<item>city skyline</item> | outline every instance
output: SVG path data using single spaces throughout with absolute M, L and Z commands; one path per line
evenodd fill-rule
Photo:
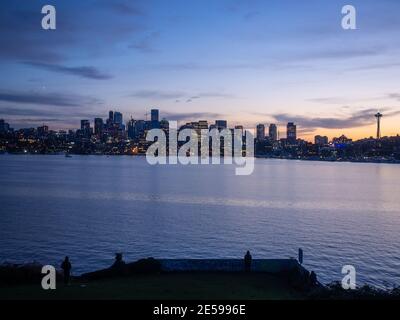
M 376 135 L 376 120 L 373 115 L 379 112 L 384 113 L 381 136 L 394 136 L 399 133 L 400 109 L 400 96 L 396 82 L 400 64 L 398 60 L 400 23 L 396 15 L 400 8 L 400 3 L 395 1 L 351 1 L 357 10 L 357 30 L 343 30 L 340 25 L 342 1 L 290 3 L 291 10 L 287 10 L 287 1 L 195 1 L 188 5 L 183 1 L 126 1 L 100 2 L 93 10 L 93 1 L 85 3 L 54 1 L 57 12 L 57 30 L 43 31 L 40 26 L 42 2 L 38 1 L 24 2 L 24 9 L 20 9 L 20 1 L 7 1 L 2 2 L 1 20 L 9 27 L 0 29 L 0 37 L 10 45 L 0 50 L 2 74 L 0 81 L 0 116 L 16 128 L 40 126 L 44 123 L 52 129 L 72 129 L 78 127 L 80 119 L 93 119 L 111 108 L 120 110 L 127 118 L 143 119 L 150 106 L 161 109 L 167 119 L 180 121 L 226 119 L 232 127 L 239 125 L 254 131 L 258 123 L 277 123 L 282 134 L 288 121 L 298 124 L 298 137 L 312 141 L 315 135 L 339 136 L 343 134 L 356 140 Z
M 344 134 L 334 137 L 330 137 L 324 133 L 314 135 L 311 139 L 303 139 L 299 134 L 298 125 L 292 121 L 287 122 L 285 132 L 278 130 L 284 126 L 274 123 L 258 123 L 255 128 L 249 129 L 237 124 L 233 125 L 229 124 L 227 120 L 215 119 L 211 120 L 197 119 L 186 119 L 189 120 L 179 124 L 179 130 L 189 126 L 190 127 L 196 126 L 200 129 L 206 129 L 211 130 L 215 128 L 219 130 L 226 129 L 237 129 L 249 131 L 252 133 L 256 140 L 261 141 L 268 139 L 272 141 L 285 140 L 295 143 L 298 139 L 311 142 L 317 145 L 322 144 L 328 144 L 328 142 L 343 138 L 353 140 L 351 137 L 348 137 Z M 168 119 L 164 117 L 160 117 L 160 110 L 154 108 L 145 113 L 145 119 L 135 118 L 132 117 L 128 120 L 124 119 L 123 113 L 116 110 L 108 110 L 108 118 L 104 118 L 100 116 L 96 116 L 93 120 L 85 119 L 80 119 L 80 128 L 77 127 L 66 130 L 52 130 L 60 133 L 69 131 L 76 132 L 81 131 L 88 135 L 101 136 L 103 129 L 116 126 L 115 129 L 130 136 L 130 126 L 134 126 L 138 124 L 142 127 L 143 135 L 148 129 L 161 128 L 167 130 L 169 126 L 168 122 L 175 119 Z M 24 130 L 33 129 L 38 131 L 42 130 L 49 131 L 49 126 L 43 123 L 40 127 L 22 128 L 14 129 L 11 124 L 0 118 L 0 132 Z M 371 135 L 357 140 L 368 139 L 379 139 L 392 136 L 381 136 L 381 118 L 385 116 L 379 112 L 373 115 L 377 120 L 376 127 L 376 136 Z M 399 137 L 397 133 L 394 137 Z M 321 141 L 326 141 L 326 143 L 321 143 Z

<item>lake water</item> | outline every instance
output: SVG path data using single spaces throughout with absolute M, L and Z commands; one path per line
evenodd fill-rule
M 73 264 L 73 273 L 77 274 L 111 265 L 115 252 L 123 252 L 126 261 L 152 256 L 158 258 L 242 258 L 246 250 L 250 250 L 254 258 L 278 258 L 297 257 L 298 247 L 304 248 L 304 267 L 316 271 L 320 280 L 325 283 L 342 278 L 341 269 L 343 265 L 350 264 L 356 267 L 358 284 L 365 283 L 381 286 L 400 285 L 400 166 L 387 164 L 336 163 L 256 159 L 254 174 L 247 176 L 236 176 L 232 165 L 185 166 L 150 166 L 143 157 L 74 156 L 70 158 L 59 156 L 0 155 L 0 261 L 19 262 L 37 261 L 42 263 L 59 265 L 64 255 L 69 255 Z

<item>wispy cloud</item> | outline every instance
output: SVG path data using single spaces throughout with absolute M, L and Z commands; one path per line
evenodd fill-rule
M 290 122 L 294 122 L 298 123 L 300 127 L 311 130 L 315 128 L 334 129 L 340 129 L 361 127 L 375 123 L 374 115 L 377 111 L 377 109 L 365 109 L 354 112 L 349 115 L 338 116 L 334 117 L 312 117 L 300 115 L 296 115 L 284 113 L 270 116 L 277 122 L 283 123 Z M 384 113 L 385 117 L 390 117 L 400 115 L 400 111 L 387 108 L 384 108 L 380 110 Z
M 388 98 L 400 101 L 400 93 L 389 93 L 387 96 Z
M 173 99 L 177 99 L 185 95 L 185 93 L 177 91 L 176 92 L 170 91 L 150 90 L 139 90 L 129 95 L 132 97 L 134 97 L 142 99 L 153 99 L 160 100 Z
M 43 105 L 46 106 L 69 107 L 81 107 L 79 106 L 98 104 L 99 100 L 87 97 L 78 96 L 74 95 L 70 95 L 63 93 L 56 93 L 30 92 L 12 91 L 0 90 L 0 101 L 21 104 Z
M 117 0 L 115 1 L 103 1 L 102 3 L 108 8 L 109 8 L 116 13 L 119 14 L 138 16 L 143 16 L 146 12 L 138 5 L 138 1 L 127 1 Z
M 163 112 L 164 117 L 169 120 L 182 121 L 190 121 L 205 120 L 209 119 L 213 120 L 225 116 L 222 114 L 210 112 L 197 112 L 183 113 L 179 113 Z
M 155 48 L 154 44 L 155 40 L 160 37 L 160 32 L 151 32 L 143 37 L 142 39 L 139 39 L 135 42 L 128 46 L 128 48 L 134 49 L 143 53 L 153 53 L 159 51 Z
M 179 103 L 182 99 L 187 102 L 191 102 L 194 100 L 202 98 L 234 98 L 234 95 L 222 92 L 203 92 L 196 94 L 178 91 L 171 91 L 149 90 L 139 90 L 129 95 L 129 96 L 138 98 L 143 99 L 166 100 L 174 100 Z
M 24 64 L 48 71 L 58 73 L 67 74 L 80 77 L 97 80 L 105 80 L 113 78 L 111 75 L 100 72 L 98 69 L 92 66 L 88 66 L 70 67 L 57 64 L 53 64 L 34 62 L 24 62 Z

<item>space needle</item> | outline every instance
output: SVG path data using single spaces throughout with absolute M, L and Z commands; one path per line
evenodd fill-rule
M 381 138 L 381 134 L 380 123 L 381 119 L 383 116 L 379 111 L 376 115 L 375 113 L 375 116 L 377 120 L 377 139 L 379 140 Z

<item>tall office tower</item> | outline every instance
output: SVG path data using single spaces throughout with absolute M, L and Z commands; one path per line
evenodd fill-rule
M 144 137 L 145 133 L 145 131 L 147 128 L 147 121 L 142 120 L 138 120 L 136 121 L 135 122 L 135 134 L 137 138 L 141 138 Z
M 127 124 L 128 138 L 133 139 L 135 139 L 136 138 L 135 133 L 135 125 L 136 121 L 135 120 L 131 118 L 128 122 Z
M 94 131 L 95 135 L 101 136 L 102 134 L 104 125 L 103 120 L 102 118 L 95 118 L 94 121 Z
M 297 127 L 293 122 L 289 122 L 287 125 L 287 141 L 290 143 L 296 143 L 297 137 Z
M 198 126 L 200 130 L 203 129 L 209 130 L 208 129 L 208 122 L 205 120 L 199 120 L 198 122 Z
M 269 127 L 269 137 L 271 141 L 277 141 L 278 139 L 278 134 L 277 125 L 275 124 L 270 124 Z
M 152 109 L 151 112 L 151 119 L 152 123 L 154 121 L 158 122 L 159 120 L 159 110 L 157 109 Z
M 2 119 L 0 119 L 0 132 L 5 132 L 5 121 Z
M 218 130 L 222 130 L 227 128 L 227 121 L 225 120 L 216 120 L 215 123 L 215 125 Z
M 151 115 L 150 128 L 152 129 L 156 128 L 160 128 L 159 115 L 159 110 L 157 109 L 151 109 Z
M 123 123 L 123 117 L 122 113 L 115 111 L 114 114 L 114 123 L 120 125 L 120 127 Z
M 84 130 L 90 128 L 90 124 L 89 120 L 81 120 L 81 130 Z
M 109 117 L 107 122 L 110 123 L 112 123 L 114 120 L 114 112 L 113 111 L 109 111 Z
M 91 133 L 90 122 L 89 120 L 81 120 L 81 130 L 84 136 L 86 137 L 90 137 Z
M 258 124 L 256 128 L 256 137 L 258 141 L 264 141 L 265 139 L 265 128 L 264 124 Z

